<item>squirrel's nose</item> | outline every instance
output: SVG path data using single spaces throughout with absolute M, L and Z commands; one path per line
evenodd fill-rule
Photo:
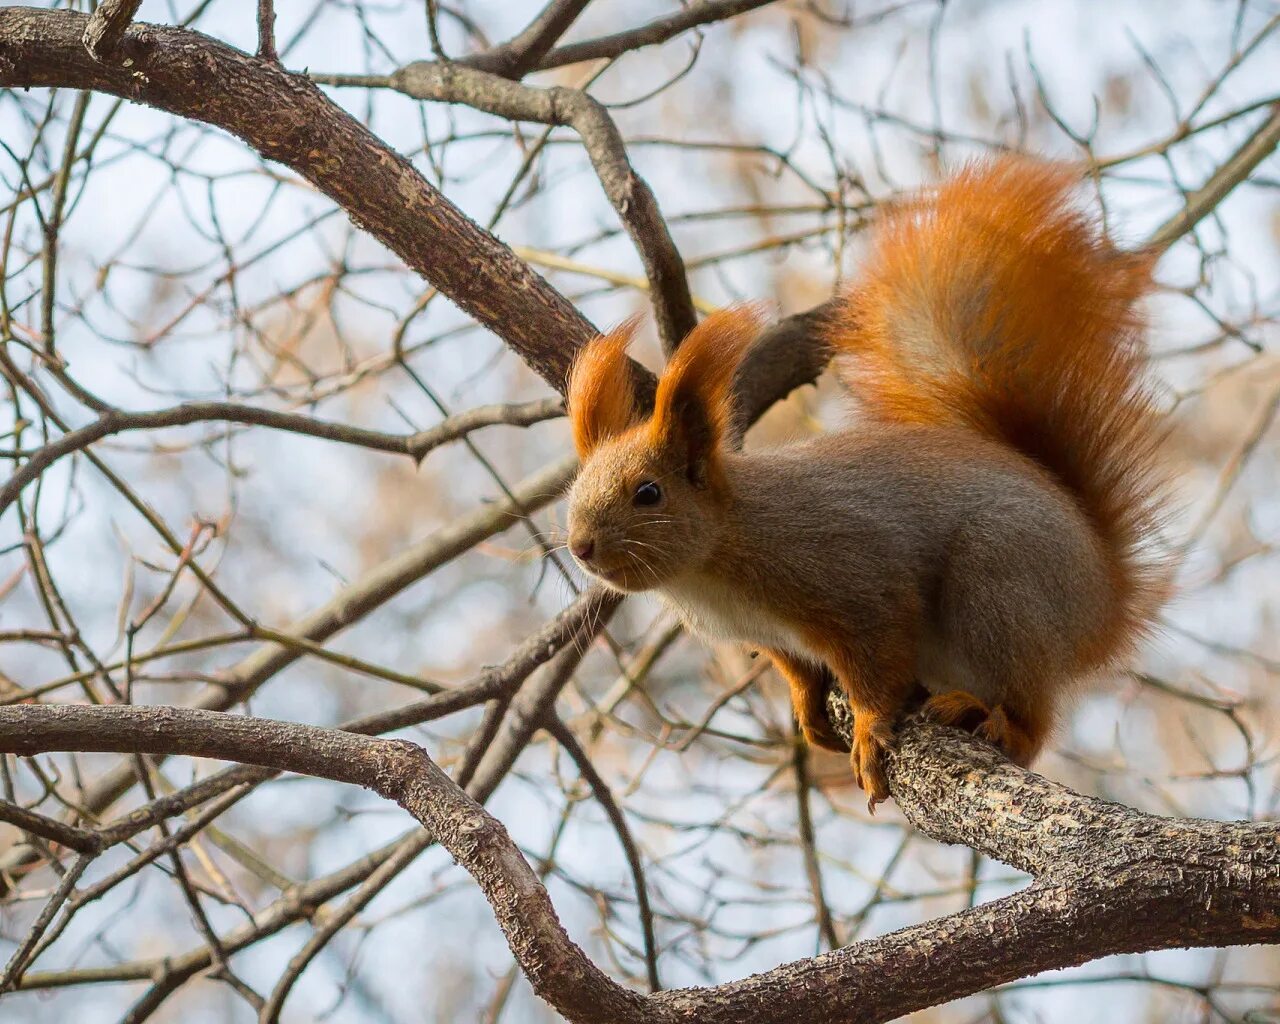
M 584 540 L 574 540 L 570 542 L 570 549 L 574 557 L 584 561 L 589 560 L 594 552 L 594 542 L 591 538 Z

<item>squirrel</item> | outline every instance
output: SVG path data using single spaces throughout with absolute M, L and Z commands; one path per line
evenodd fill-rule
M 583 570 L 620 592 L 656 590 L 694 632 L 710 640 L 739 642 L 768 654 L 789 685 L 797 722 L 807 742 L 846 751 L 825 715 L 825 668 L 835 677 L 853 709 L 851 765 L 872 809 L 889 795 L 884 762 L 897 719 L 919 683 L 929 693 L 923 712 L 936 721 L 974 731 L 1024 767 L 1038 754 L 1074 684 L 1129 655 L 1151 627 L 1169 588 L 1156 544 L 1162 500 L 1156 403 L 1145 378 L 1145 337 L 1138 303 L 1150 287 L 1154 255 L 1117 249 L 1076 197 L 1079 174 L 1068 166 L 1008 157 L 966 166 L 932 192 L 899 204 L 877 225 L 861 275 L 837 298 L 826 339 L 864 415 L 846 428 L 769 450 L 729 450 L 734 373 L 764 323 L 760 306 L 734 306 L 709 315 L 682 341 L 660 376 L 651 414 L 639 406 L 626 349 L 635 321 L 585 345 L 571 371 L 567 404 L 581 469 L 569 496 L 568 547 Z

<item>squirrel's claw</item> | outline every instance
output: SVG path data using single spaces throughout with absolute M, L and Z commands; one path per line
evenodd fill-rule
M 868 811 L 873 814 L 876 805 L 885 801 L 890 795 L 884 765 L 887 748 L 891 738 L 891 730 L 883 721 L 858 710 L 854 718 L 854 740 L 850 759 L 856 782 L 868 794 Z

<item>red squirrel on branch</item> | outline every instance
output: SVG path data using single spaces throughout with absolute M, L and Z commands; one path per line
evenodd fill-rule
M 877 227 L 866 265 L 841 300 L 829 336 L 843 379 L 866 413 L 858 424 L 802 442 L 759 451 L 726 450 L 734 371 L 762 325 L 758 306 L 729 307 L 706 318 L 677 349 L 660 378 L 651 415 L 637 407 L 626 351 L 633 324 L 596 339 L 583 350 L 570 376 L 569 412 L 582 467 L 569 499 L 569 548 L 584 570 L 620 591 L 655 590 L 697 634 L 763 649 L 789 683 L 797 720 L 808 742 L 843 751 L 825 715 L 824 665 L 847 693 L 854 716 L 851 766 L 872 807 L 888 796 L 883 760 L 897 718 L 918 681 L 931 693 L 924 710 L 939 722 L 970 728 L 1025 766 L 1038 754 L 1072 685 L 1130 654 L 1151 624 L 1168 588 L 1153 542 L 1162 492 L 1156 472 L 1157 415 L 1143 376 L 1145 357 L 1139 301 L 1149 288 L 1153 258 L 1116 249 L 1077 200 L 1074 170 L 1020 157 L 970 165 L 932 192 L 895 208 Z

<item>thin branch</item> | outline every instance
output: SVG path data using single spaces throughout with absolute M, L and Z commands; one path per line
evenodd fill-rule
M 0 800 L 0 820 L 31 834 L 54 842 L 83 854 L 97 854 L 104 846 L 100 837 L 91 832 L 28 810 L 8 801 Z
M 518 81 L 540 64 L 547 53 L 564 34 L 588 5 L 591 0 L 552 0 L 522 32 L 509 41 L 484 52 L 458 61 L 471 67 Z
M 543 399 L 525 403 L 497 404 L 478 407 L 451 417 L 435 426 L 411 435 L 390 434 L 301 415 L 225 402 L 188 403 L 163 410 L 136 412 L 108 409 L 94 422 L 70 432 L 30 453 L 27 459 L 0 489 L 0 515 L 8 508 L 26 486 L 33 482 L 60 458 L 86 448 L 105 437 L 132 430 L 150 430 L 206 422 L 224 422 L 260 426 L 384 452 L 406 455 L 419 462 L 434 448 L 485 427 L 500 424 L 526 426 L 563 415 L 563 402 L 558 399 Z
M 652 191 L 631 165 L 622 137 L 605 107 L 584 91 L 558 86 L 542 89 L 515 83 L 497 75 L 452 63 L 421 61 L 406 65 L 391 75 L 391 87 L 413 98 L 461 104 L 507 119 L 570 127 L 578 134 L 606 194 L 640 254 L 648 278 L 660 336 L 669 353 L 697 323 L 683 261 L 663 219 Z
M 657 965 L 658 955 L 653 918 L 643 864 L 638 848 L 627 824 L 626 818 L 604 779 L 599 774 L 587 753 L 567 726 L 553 715 L 549 715 L 546 726 L 549 733 L 566 751 L 608 818 L 619 840 L 632 875 L 643 939 L 647 975 L 650 991 L 657 992 L 662 988 Z
M 78 858 L 72 868 L 64 873 L 56 889 L 6 965 L 4 972 L 0 976 L 0 994 L 17 986 L 39 943 L 41 938 L 62 905 L 72 893 L 75 884 L 94 859 L 94 854 L 85 853 Z
M 1147 243 L 1149 249 L 1161 254 L 1213 212 L 1227 195 L 1250 175 L 1280 144 L 1280 101 L 1272 106 L 1268 117 L 1249 137 L 1210 177 L 1201 188 L 1187 196 L 1184 208 L 1157 229 Z
M 793 732 L 792 759 L 796 790 L 798 833 L 820 937 L 828 949 L 836 949 L 842 945 L 823 887 L 822 874 L 810 804 L 810 791 L 812 784 L 808 769 L 808 748 L 797 726 Z
M 541 71 L 589 60 L 613 58 L 649 46 L 662 44 L 685 32 L 698 27 L 726 20 L 740 14 L 768 6 L 776 0 L 696 0 L 676 12 L 638 27 L 611 35 L 558 47 L 550 51 L 537 67 Z
M 257 18 L 258 36 L 257 58 L 275 63 L 279 60 L 276 49 L 274 35 L 274 26 L 276 18 L 273 0 L 258 0 Z
M 384 861 L 358 886 L 353 894 L 334 912 L 326 916 L 304 945 L 290 960 L 259 1013 L 259 1024 L 277 1024 L 286 999 L 306 968 L 324 948 L 328 942 L 396 878 L 415 861 L 422 851 L 420 842 L 404 845 Z
M 696 0 L 676 12 L 632 29 L 554 48 L 525 71 L 543 71 L 593 60 L 610 60 L 650 46 L 660 45 L 690 30 L 722 21 L 773 4 L 777 0 Z M 323 85 L 375 88 L 387 88 L 392 86 L 391 76 L 309 72 L 313 81 Z M 502 74 L 490 55 L 497 49 L 458 58 L 453 63 Z M 524 76 L 508 73 L 504 77 L 518 78 Z

